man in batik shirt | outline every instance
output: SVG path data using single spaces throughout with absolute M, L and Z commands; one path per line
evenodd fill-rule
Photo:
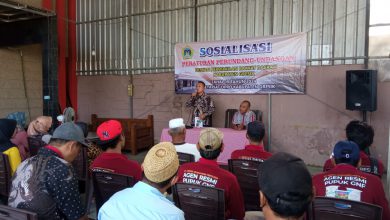
M 192 114 L 192 121 L 191 125 L 199 128 L 199 124 L 196 124 L 195 119 L 195 118 L 199 118 L 203 123 L 203 127 L 210 127 L 212 126 L 211 121 L 211 116 L 215 109 L 213 102 L 210 96 L 209 96 L 204 92 L 205 90 L 205 83 L 201 81 L 200 80 L 197 84 L 196 88 L 196 92 L 192 94 L 191 98 L 186 102 L 186 106 L 187 108 L 191 108 Z

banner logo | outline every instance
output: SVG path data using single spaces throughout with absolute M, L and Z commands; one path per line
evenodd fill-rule
M 194 51 L 191 47 L 187 46 L 183 48 L 182 49 L 182 55 L 183 59 L 192 59 Z

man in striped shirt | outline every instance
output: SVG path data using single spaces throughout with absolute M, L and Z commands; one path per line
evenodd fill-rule
M 232 124 L 232 128 L 236 130 L 241 130 L 246 129 L 246 126 L 249 125 L 247 124 L 256 120 L 256 116 L 254 112 L 250 110 L 251 103 L 247 100 L 244 100 L 240 105 L 239 111 L 236 112 L 233 117 Z

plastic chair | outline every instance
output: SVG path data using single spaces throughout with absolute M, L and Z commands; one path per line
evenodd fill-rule
M 239 110 L 235 109 L 227 109 L 225 113 L 225 128 L 231 128 L 232 124 L 233 117 L 235 113 L 236 112 Z M 258 121 L 262 121 L 262 112 L 259 110 L 250 110 L 254 112 L 256 116 L 256 120 Z
M 97 212 L 98 212 L 100 208 L 111 196 L 117 192 L 129 187 L 131 187 L 135 184 L 135 180 L 134 177 L 130 176 L 111 173 L 99 171 L 92 171 L 92 178 L 93 182 L 95 199 L 96 203 L 96 208 Z
M 375 205 L 356 201 L 341 199 L 325 197 L 316 197 L 313 201 L 311 206 L 308 212 L 308 219 L 311 220 L 357 220 L 355 219 L 364 220 L 382 220 L 382 207 Z
M 176 205 L 178 207 L 185 213 L 185 220 L 225 220 L 225 205 L 224 190 L 220 189 L 202 186 L 198 185 L 181 183 L 178 183 L 173 186 L 173 198 Z
M 38 215 L 35 213 L 21 209 L 19 209 L 3 205 L 0 205 L 0 220 L 38 220 Z
M 245 160 L 241 159 L 229 159 L 228 161 L 229 171 L 233 173 L 237 178 L 239 184 L 244 197 L 245 207 L 245 211 L 261 211 L 259 200 L 259 193 L 258 176 L 257 172 L 259 165 L 262 163 L 258 161 Z
M 37 155 L 39 149 L 47 145 L 46 143 L 42 141 L 42 135 L 36 135 L 34 136 L 30 136 L 28 137 L 28 141 L 30 157 Z
M 195 158 L 193 154 L 184 153 L 180 152 L 177 152 L 179 160 L 179 163 L 180 165 L 191 162 L 195 162 Z
M 11 180 L 11 171 L 8 157 L 6 154 L 0 153 L 0 195 L 5 197 L 8 198 L 10 190 Z

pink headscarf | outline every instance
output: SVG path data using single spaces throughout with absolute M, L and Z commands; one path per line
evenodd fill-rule
M 37 135 L 47 134 L 49 130 L 52 125 L 52 117 L 48 116 L 40 116 L 30 123 L 28 128 L 27 131 L 28 136 L 32 136 Z

